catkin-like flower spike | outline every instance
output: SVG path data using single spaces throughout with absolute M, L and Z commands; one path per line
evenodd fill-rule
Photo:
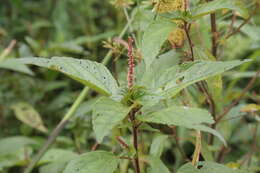
M 130 37 L 128 39 L 128 72 L 127 77 L 128 87 L 129 89 L 133 87 L 134 77 L 134 68 L 135 64 L 134 63 L 133 48 L 133 44 L 134 40 Z

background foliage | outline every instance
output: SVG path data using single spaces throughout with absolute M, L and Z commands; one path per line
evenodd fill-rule
M 123 0 L 105 1 L 97 0 L 2 0 L 0 7 L 0 154 L 0 172 L 7 173 L 22 172 L 42 146 L 49 135 L 66 113 L 77 97 L 82 89 L 83 85 L 56 71 L 20 64 L 13 58 L 28 57 L 51 57 L 55 56 L 70 57 L 101 62 L 109 50 L 112 50 L 112 58 L 107 66 L 120 84 L 126 85 L 127 61 L 127 51 L 124 46 L 114 39 L 118 37 L 129 20 L 133 20 L 122 40 L 127 40 L 128 36 L 135 37 L 135 52 L 136 62 L 143 60 L 147 64 L 152 67 L 150 73 L 146 73 L 145 80 L 138 81 L 138 85 L 147 85 L 154 89 L 158 87 L 156 82 L 160 79 L 162 83 L 168 80 L 167 76 L 176 74 L 174 69 L 164 76 L 159 76 L 159 71 L 190 60 L 192 56 L 187 38 L 184 31 L 174 31 L 173 38 L 169 36 L 175 26 L 182 28 L 182 23 L 169 23 L 160 18 L 182 18 L 192 23 L 189 31 L 193 46 L 195 60 L 224 61 L 252 59 L 250 61 L 228 71 L 225 69 L 236 65 L 234 61 L 222 71 L 226 72 L 207 79 L 207 88 L 215 102 L 216 115 L 219 115 L 242 94 L 244 94 L 219 123 L 216 129 L 224 138 L 227 143 L 227 148 L 216 138 L 212 144 L 208 144 L 209 134 L 203 133 L 200 161 L 208 161 L 198 163 L 202 169 L 195 169 L 190 163 L 183 165 L 192 159 L 196 141 L 195 132 L 182 127 L 174 126 L 173 131 L 162 130 L 163 127 L 146 126 L 142 127 L 143 133 L 139 142 L 141 153 L 141 168 L 143 172 L 175 172 L 179 169 L 178 173 L 222 171 L 229 172 L 240 168 L 242 171 L 255 173 L 260 172 L 260 132 L 259 121 L 260 99 L 259 90 L 260 86 L 259 77 L 255 77 L 260 65 L 260 27 L 259 0 L 236 0 L 230 2 L 239 4 L 239 8 L 225 9 L 230 5 L 224 0 L 215 0 L 214 4 L 205 8 L 197 8 L 202 3 L 207 3 L 202 0 L 195 0 L 190 3 L 190 7 L 194 9 L 191 16 L 175 13 L 161 13 L 162 9 L 156 10 L 160 1 L 140 0 L 133 1 Z M 37 164 L 33 172 L 46 173 L 72 172 L 76 169 L 69 161 L 75 159 L 79 155 L 96 149 L 110 151 L 118 153 L 122 151 L 123 155 L 130 155 L 134 153 L 133 148 L 126 154 L 116 137 L 121 136 L 127 145 L 131 145 L 131 135 L 127 129 L 115 129 L 107 127 L 112 133 L 101 132 L 96 138 L 97 127 L 92 127 L 91 118 L 93 105 L 100 98 L 97 91 L 108 92 L 102 88 L 97 90 L 91 90 L 72 118 L 59 135 L 54 143 Z M 186 88 L 186 85 L 176 90 L 173 98 L 169 100 L 168 104 L 198 107 L 212 111 L 207 96 L 193 85 Z M 118 159 L 113 155 L 107 154 L 100 156 L 110 161 L 107 167 L 116 167 L 120 163 L 117 172 L 124 173 L 135 171 L 128 159 Z M 218 33 L 218 54 L 217 59 L 211 54 L 211 30 L 209 13 L 216 11 Z M 103 151 L 94 151 L 91 158 L 85 158 L 87 163 L 96 162 L 94 166 L 90 168 L 85 165 L 87 170 L 100 169 L 99 165 L 104 166 L 99 156 Z M 183 76 L 192 79 L 192 74 L 203 69 L 203 65 L 190 71 Z M 245 20 L 249 20 L 238 32 L 229 37 L 230 32 L 235 31 Z M 121 113 L 128 110 L 112 103 L 113 109 L 119 109 Z M 150 113 L 151 117 L 146 117 L 145 122 L 157 122 Z M 136 71 L 137 80 L 143 69 L 141 65 Z M 246 89 L 252 78 L 256 78 L 253 85 Z M 176 125 L 174 120 L 167 120 L 167 125 Z M 214 63 L 205 73 L 217 68 Z M 15 44 L 8 53 L 7 47 L 11 43 Z M 150 22 L 160 20 L 151 26 Z M 153 65 L 152 58 L 158 61 Z M 191 124 L 180 124 L 185 127 Z M 187 68 L 184 63 L 182 69 Z M 160 105 L 154 109 L 161 109 Z M 99 107 L 110 106 L 105 104 Z M 103 142 L 97 145 L 103 138 Z

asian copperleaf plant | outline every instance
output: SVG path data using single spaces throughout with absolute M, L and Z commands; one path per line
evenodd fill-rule
M 169 172 L 168 168 L 162 163 L 159 156 L 142 152 L 139 148 L 140 137 L 144 131 L 151 131 L 156 130 L 165 133 L 165 129 L 171 130 L 177 127 L 186 128 L 191 130 L 195 130 L 198 135 L 196 149 L 194 155 L 193 165 L 204 165 L 203 170 L 213 165 L 217 168 L 222 167 L 214 163 L 198 163 L 198 159 L 200 152 L 201 138 L 201 131 L 218 137 L 223 144 L 227 145 L 225 140 L 220 133 L 210 126 L 215 123 L 215 118 L 207 110 L 188 105 L 180 104 L 176 98 L 181 92 L 191 85 L 200 83 L 203 87 L 203 81 L 209 79 L 248 61 L 207 61 L 199 60 L 193 53 L 193 46 L 190 44 L 190 47 L 192 56 L 191 60 L 180 64 L 169 65 L 164 68 L 158 68 L 163 57 L 157 58 L 166 40 L 173 40 L 168 36 L 176 29 L 180 29 L 179 24 L 172 20 L 182 20 L 182 27 L 181 35 L 185 33 L 189 42 L 191 43 L 188 31 L 189 24 L 201 17 L 212 13 L 221 9 L 229 9 L 239 11 L 243 17 L 247 18 L 248 14 L 244 9 L 239 7 L 231 1 L 219 0 L 188 9 L 187 4 L 176 11 L 176 10 L 159 9 L 168 5 L 161 6 L 157 4 L 155 11 L 162 13 L 153 21 L 149 25 L 142 38 L 141 47 L 142 61 L 137 63 L 134 58 L 134 43 L 131 37 L 128 40 L 128 72 L 125 78 L 127 82 L 117 81 L 106 67 L 101 63 L 67 57 L 54 57 L 50 59 L 34 57 L 35 58 L 23 58 L 18 61 L 24 64 L 31 64 L 61 72 L 102 95 L 95 103 L 93 107 L 92 121 L 93 129 L 97 141 L 100 145 L 107 137 L 116 138 L 125 149 L 123 152 L 110 152 L 99 150 L 83 154 L 69 162 L 63 173 L 86 173 L 90 172 L 105 173 L 111 173 L 115 172 L 121 159 L 127 159 L 133 161 L 132 167 L 136 173 L 141 173 L 143 168 L 140 167 L 142 160 L 148 160 L 149 170 L 154 173 L 160 171 Z M 132 137 L 130 144 L 119 137 L 111 135 L 114 129 L 128 131 Z M 188 164 L 180 169 L 180 173 L 203 172 Z M 167 3 L 166 0 L 161 3 Z

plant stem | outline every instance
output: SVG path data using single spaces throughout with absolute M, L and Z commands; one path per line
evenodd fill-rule
M 210 14 L 211 25 L 212 41 L 212 54 L 217 60 L 217 52 L 218 44 L 217 39 L 218 35 L 217 30 L 216 17 L 216 13 L 211 13 L 213 14 Z M 207 2 L 214 1 L 212 0 L 207 0 Z
M 22 172 L 24 173 L 31 173 L 31 172 L 37 163 L 48 149 L 55 141 L 57 137 L 62 130 L 68 122 L 69 119 L 73 117 L 77 109 L 83 101 L 87 94 L 89 89 L 88 87 L 85 87 L 81 92 L 80 94 L 76 100 L 70 108 L 68 112 L 66 113 L 64 117 L 55 128 L 51 133 L 41 149 L 40 150 L 29 164 L 27 168 Z M 102 62 L 102 64 L 106 65 L 109 61 L 111 58 L 113 53 L 112 50 L 110 50 L 105 57 Z M 124 28 L 121 32 L 119 36 L 121 39 L 126 32 L 132 21 L 134 17 L 132 17 L 130 21 L 126 24 Z
M 228 106 L 224 109 L 223 113 L 218 116 L 216 120 L 215 124 L 219 123 L 226 114 L 228 114 L 229 111 L 236 105 L 237 105 L 244 95 L 252 88 L 254 83 L 256 82 L 257 78 L 260 74 L 260 70 L 258 70 L 256 74 L 250 81 L 247 86 L 243 89 L 242 93 Z
M 195 166 L 199 160 L 199 158 L 201 150 L 201 133 L 202 132 L 198 131 L 196 133 L 196 142 L 195 149 L 192 161 L 192 165 Z
M 188 24 L 185 20 L 184 27 L 184 29 L 187 37 L 190 49 L 191 57 L 191 61 L 194 61 L 194 55 L 193 46 L 190 36 L 188 28 L 189 28 Z
M 141 172 L 140 169 L 139 159 L 138 150 L 138 129 L 134 123 L 132 127 L 133 133 L 133 144 L 136 151 L 135 158 L 134 158 L 136 173 L 140 173 Z
M 252 15 L 246 19 L 241 25 L 239 25 L 237 29 L 232 32 L 230 32 L 227 36 L 226 34 L 225 39 L 227 39 L 234 35 L 234 34 L 238 33 L 243 26 L 249 22 L 252 17 Z
M 213 12 L 210 16 L 211 20 L 211 24 L 212 40 L 212 54 L 217 60 L 217 50 L 218 46 L 217 39 L 218 35 L 217 30 L 216 18 L 216 14 L 214 13 Z
M 135 172 L 137 173 L 141 173 L 140 169 L 139 156 L 138 139 L 138 129 L 139 125 L 136 121 L 136 117 L 135 117 L 137 112 L 138 112 L 140 108 L 136 107 L 135 106 L 135 102 L 132 106 L 132 110 L 129 113 L 129 118 L 132 124 L 132 133 L 133 141 L 133 145 L 135 149 L 135 153 L 136 151 L 134 158 L 133 157 Z

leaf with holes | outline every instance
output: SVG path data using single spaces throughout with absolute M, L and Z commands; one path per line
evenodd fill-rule
M 73 58 L 65 57 L 54 57 L 50 59 L 42 58 L 23 58 L 19 59 L 19 62 L 26 64 L 31 64 L 59 71 L 82 83 L 87 86 L 103 94 L 108 95 L 114 95 L 116 94 L 118 90 L 118 86 L 116 81 L 113 77 L 109 71 L 103 64 L 95 62 L 88 60 L 82 60 Z
M 96 135 L 98 142 L 100 142 L 101 143 L 104 137 L 105 136 L 109 134 L 111 130 L 123 120 L 127 115 L 131 109 L 122 105 L 122 104 L 111 99 L 106 97 L 101 97 L 95 104 L 93 108 L 93 116 L 92 120 L 94 131 Z
M 208 61 L 204 61 L 194 62 L 182 65 L 181 68 L 183 70 L 176 75 L 175 76 L 173 80 L 164 85 L 159 89 L 156 91 L 160 93 L 165 97 L 171 97 L 175 95 L 183 89 L 190 85 L 202 80 L 204 80 L 210 77 L 215 76 L 235 67 L 240 65 L 246 62 L 248 62 L 248 60 L 240 61 L 235 60 L 237 61 L 228 61 L 224 62 L 218 61 L 219 62 Z
M 95 152 L 90 152 L 82 155 L 71 161 L 69 163 L 63 172 L 64 173 L 112 173 L 116 170 L 119 160 L 115 155 L 109 152 L 101 151 L 93 151 Z
M 31 127 L 41 131 L 45 133 L 49 131 L 48 130 L 44 125 L 40 115 L 32 106 L 27 103 L 20 102 L 22 103 L 13 104 L 12 108 L 14 111 L 17 118 L 18 119 L 27 125 Z

